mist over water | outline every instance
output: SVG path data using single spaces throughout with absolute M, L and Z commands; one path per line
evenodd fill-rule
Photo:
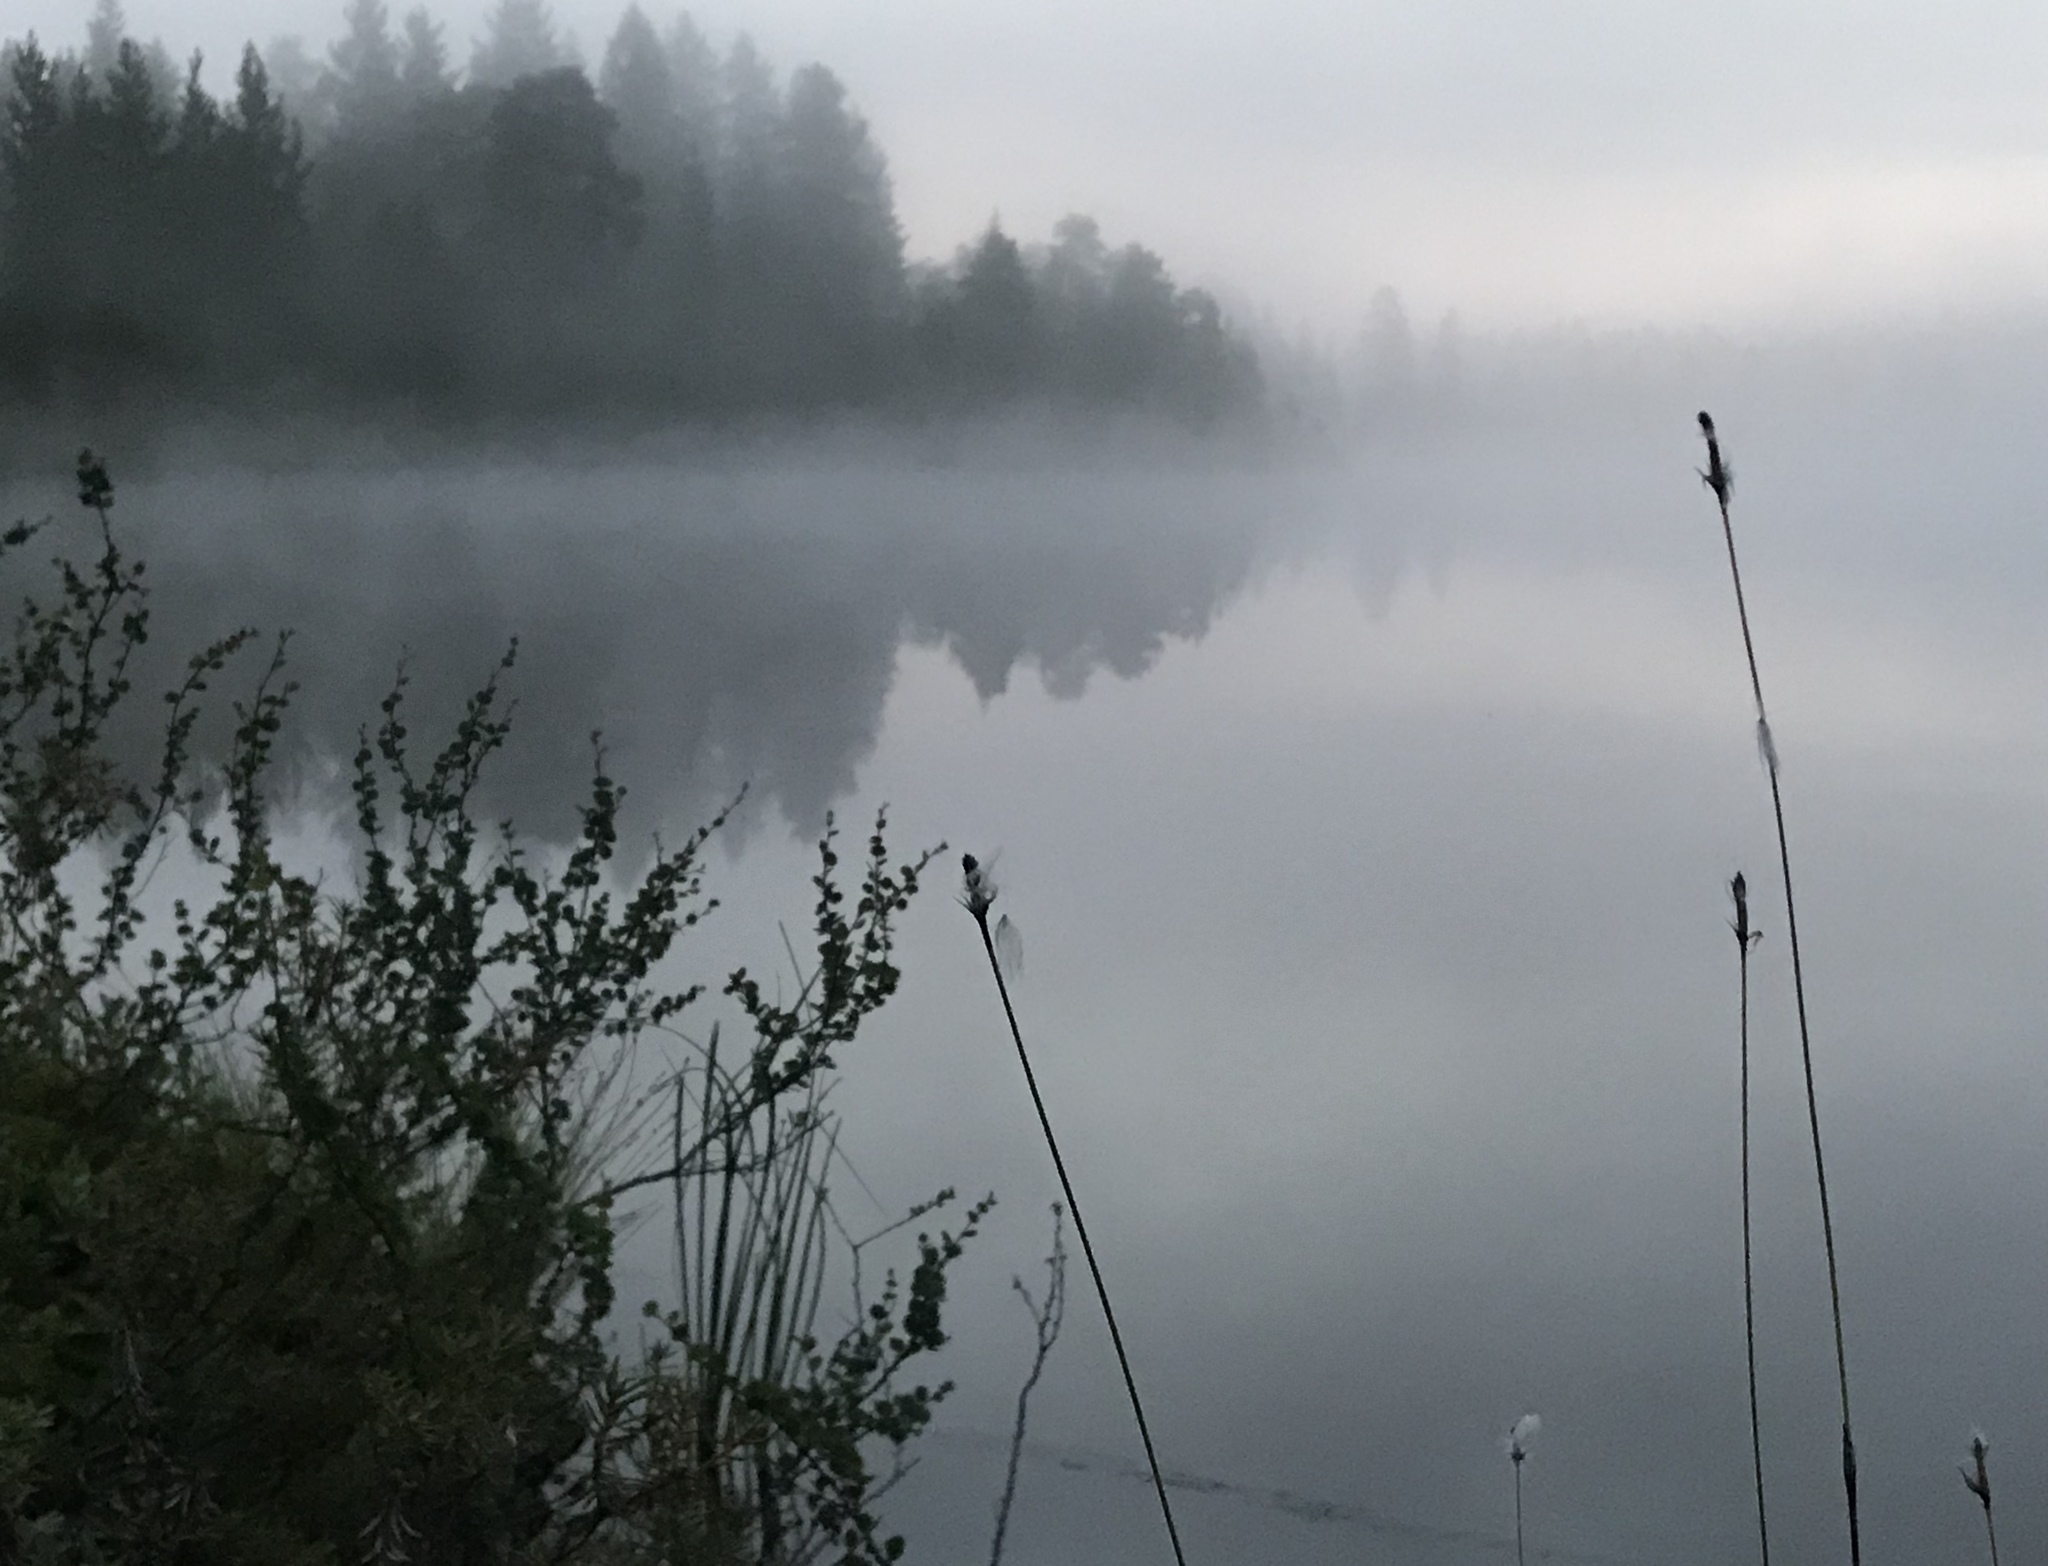
M 988 701 L 1026 674 L 1063 699 L 1081 696 L 1095 677 L 1139 677 L 1173 640 L 1198 637 L 1284 543 L 1330 525 L 1329 509 L 1350 499 L 1339 464 L 1304 469 L 1212 458 L 1184 439 L 1153 455 L 1094 454 L 994 431 L 983 441 L 825 440 L 654 459 L 617 455 L 562 461 L 448 459 L 398 468 L 185 466 L 118 486 L 122 544 L 148 561 L 158 621 L 142 687 L 164 686 L 189 651 L 240 624 L 291 632 L 290 671 L 301 684 L 286 742 L 299 780 L 320 789 L 405 665 L 414 733 L 440 734 L 517 638 L 517 664 L 503 684 L 519 708 L 514 740 L 486 781 L 486 806 L 543 835 L 566 831 L 600 731 L 611 771 L 634 790 L 633 829 L 691 823 L 748 786 L 754 803 L 813 831 L 871 750 L 903 644 L 941 646 Z M 85 529 L 64 485 L 20 482 L 0 495 L 4 509 Z M 146 747 L 154 711 L 142 711 L 131 744 Z
M 1982 1517 L 1955 1469 L 1983 1427 L 2009 1561 L 2048 1541 L 2048 963 L 2047 316 L 2030 262 L 2042 237 L 2038 7 L 1892 8 L 1860 18 L 1650 4 L 1565 16 L 1403 3 L 1192 18 L 1162 6 L 817 8 L 802 0 L 614 17 L 581 0 L 267 13 L 75 18 L 34 0 L 0 46 L 0 522 L 50 514 L 53 528 L 0 569 L 0 596 L 28 591 L 53 548 L 87 561 L 98 540 L 69 475 L 86 442 L 112 465 L 120 546 L 148 563 L 155 619 L 112 743 L 142 770 L 188 654 L 243 625 L 260 636 L 216 685 L 206 758 L 282 632 L 296 689 L 276 768 L 280 838 L 334 887 L 349 875 L 348 762 L 402 671 L 411 741 L 432 749 L 500 663 L 514 727 L 478 792 L 552 863 L 597 764 L 626 787 L 621 871 L 744 793 L 672 976 L 709 985 L 688 1029 L 737 1020 L 719 981 L 736 967 L 789 983 L 828 815 L 855 839 L 886 805 L 893 852 L 948 845 L 899 933 L 903 988 L 837 1060 L 841 1218 L 863 1233 L 945 1188 L 1003 1199 L 949 1282 L 942 1373 L 959 1385 L 887 1508 L 915 1563 L 983 1559 L 1030 1330 L 1010 1285 L 1043 1255 L 1055 1185 L 971 922 L 947 894 L 960 851 L 1000 855 L 1001 906 L 1029 947 L 1014 995 L 1177 1491 L 1191 1566 L 1513 1560 L 1512 1425 L 1541 1412 L 1523 1477 L 1535 1560 L 1688 1564 L 1756 1560 L 1744 1379 L 1732 874 L 1746 874 L 1753 921 L 1757 1322 L 1764 1462 L 1780 1562 L 1846 1562 L 1832 1335 L 1776 842 L 1718 516 L 1700 480 L 1699 410 L 1718 420 L 1789 822 L 1837 1233 L 1869 1566 L 1982 1559 Z M 1169 1559 L 1103 1325 L 1077 1266 L 1066 1331 L 1037 1390 L 1008 1566 L 1164 1566 Z M 675 1286 L 660 1188 L 620 1215 L 619 1345 Z M 1664 328 L 1525 327 L 1571 309 Z M 1669 323 L 1764 322 L 1742 339 Z
M 1724 1561 L 1750 1550 L 1736 1181 L 1734 979 L 1724 883 L 1743 868 L 1765 942 L 1757 958 L 1759 1305 L 1774 1543 L 1792 1560 L 1842 1556 L 1831 1362 L 1775 861 L 1717 521 L 1695 476 L 1697 407 L 1713 409 L 1737 472 L 1735 514 L 1786 781 L 1842 1255 L 1871 1561 L 1966 1557 L 1981 1525 L 1953 1472 L 1974 1423 L 1991 1431 L 2002 1535 L 2041 1538 L 2048 1396 L 2040 936 L 2048 911 L 2048 639 L 2037 611 L 2048 562 L 2032 433 L 2048 384 L 2028 328 L 1789 345 L 1570 339 L 1465 345 L 1452 380 L 1425 351 L 1406 389 L 1364 386 L 1362 422 L 1264 451 L 983 431 L 363 466 L 169 460 L 119 482 L 116 522 L 157 583 L 157 670 L 229 625 L 292 626 L 302 776 L 347 755 L 409 647 L 424 738 L 519 636 L 515 741 L 487 779 L 491 808 L 559 834 L 601 728 L 642 832 L 689 826 L 746 781 L 760 810 L 712 879 L 726 905 L 685 955 L 705 975 L 777 951 L 776 919 L 802 917 L 809 836 L 829 807 L 855 820 L 888 801 L 899 845 L 1003 850 L 1004 904 L 1030 943 L 1019 1003 L 1171 1468 L 1236 1487 L 1182 1494 L 1194 1561 L 1509 1559 L 1511 1475 L 1498 1438 L 1529 1408 L 1545 1419 L 1527 1469 L 1531 1546 L 1564 1559 Z M 947 1185 L 1004 1198 L 948 1305 L 957 1394 L 891 1513 L 920 1560 L 980 1553 L 1027 1329 L 1007 1283 L 1042 1254 L 1051 1182 L 967 918 L 935 886 L 905 925 L 903 992 L 844 1062 L 848 1152 L 887 1212 Z M 1102 1331 L 1080 1292 L 1039 1398 L 1008 1558 L 1014 1564 L 1164 1560 Z M 624 1301 L 664 1287 L 655 1214 L 627 1252 Z M 5 507 L 82 527 L 64 484 L 17 481 Z

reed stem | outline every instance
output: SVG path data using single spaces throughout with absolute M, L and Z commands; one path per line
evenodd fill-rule
M 1104 1315 L 1143 1446 L 1177 1566 L 1186 1566 L 1179 1534 L 1139 1392 L 1102 1273 L 1026 1050 L 989 924 L 987 900 L 974 896 L 979 871 L 971 855 L 965 861 L 971 895 L 964 902 L 978 927 L 1036 1113 Z
M 1776 747 L 1769 726 L 1728 507 L 1733 477 L 1724 463 L 1712 418 L 1703 410 L 1697 418 L 1708 447 L 1709 467 L 1701 476 L 1716 497 L 1724 533 L 1757 716 L 1759 746 L 1769 780 L 1781 866 L 1805 1086 L 1828 1273 L 1842 1423 L 1842 1460 L 1852 1566 L 1860 1566 L 1860 1532 L 1857 1465 L 1852 1425 L 1838 1266 L 1818 1109 L 1800 945 Z
M 1749 1404 L 1761 1563 L 1769 1566 L 1769 1542 L 1761 1446 L 1753 1278 L 1751 1143 L 1751 1076 L 1749 1034 L 1749 954 L 1762 933 L 1749 927 L 1745 877 L 1738 871 L 1730 885 L 1737 915 L 1733 927 L 1738 942 L 1740 975 L 1741 1187 L 1745 1329 Z
M 1973 1434 L 1971 1453 L 1975 1470 L 1974 1474 L 1967 1467 L 1960 1469 L 1966 1486 L 1979 1500 L 1984 1511 L 1991 1562 L 1991 1566 L 2000 1566 L 1996 1539 L 1991 1490 L 1988 1472 L 1988 1444 L 1981 1432 Z
M 1517 1566 L 1524 1566 L 1524 1537 L 1522 1483 L 1522 1455 L 1518 1450 L 1513 1457 L 1515 1508 L 1515 1531 Z

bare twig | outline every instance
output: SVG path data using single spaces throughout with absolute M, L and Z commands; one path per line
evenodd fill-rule
M 1063 1234 L 1063 1209 L 1057 1202 L 1052 1208 L 1054 1222 L 1052 1250 L 1046 1261 L 1047 1284 L 1043 1302 L 1035 1300 L 1021 1278 L 1013 1279 L 1013 1286 L 1028 1310 L 1034 1326 L 1035 1348 L 1031 1368 L 1019 1391 L 1004 1485 L 997 1507 L 989 1566 L 999 1566 L 1014 1498 L 1027 1432 L 1029 1398 L 1037 1385 L 1062 1327 L 1064 1313 L 1066 1253 Z

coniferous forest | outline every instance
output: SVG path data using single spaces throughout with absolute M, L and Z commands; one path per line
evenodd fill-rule
M 1089 218 L 1066 218 L 1044 244 L 1024 244 L 993 223 L 945 265 L 908 260 L 884 154 L 833 72 L 813 63 L 783 77 L 745 37 L 718 49 L 685 14 L 662 29 L 636 6 L 625 11 L 593 72 L 575 61 L 541 0 L 501 0 L 461 69 L 446 28 L 422 8 L 395 20 L 382 0 L 349 0 L 337 39 L 319 56 L 293 38 L 243 49 L 230 91 L 210 91 L 206 63 L 130 37 L 117 0 L 102 0 L 76 50 L 28 36 L 6 43 L 0 135 L 0 397 L 43 407 L 277 405 L 402 411 L 435 418 L 624 415 L 721 419 L 766 414 L 991 406 L 1023 400 L 1140 407 L 1202 422 L 1256 396 L 1256 361 L 1205 292 L 1178 286 L 1160 257 L 1135 244 L 1113 249 Z

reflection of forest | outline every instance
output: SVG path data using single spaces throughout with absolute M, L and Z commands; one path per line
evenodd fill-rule
M 101 0 L 82 51 L 55 51 L 31 37 L 6 44 L 0 221 L 0 376 L 16 399 L 184 396 L 238 405 L 287 387 L 321 398 L 440 414 L 738 413 L 844 407 L 949 407 L 1033 398 L 1143 406 L 1206 420 L 1255 395 L 1255 361 L 1204 292 L 1178 288 L 1158 257 L 1135 245 L 1112 251 L 1089 219 L 1066 219 L 1048 245 L 1027 250 L 994 226 L 944 266 L 907 264 L 884 157 L 829 69 L 807 65 L 783 83 L 746 38 L 718 54 L 686 15 L 662 34 L 636 6 L 619 22 L 594 80 L 570 59 L 540 0 L 501 0 L 465 74 L 452 71 L 443 27 L 417 8 L 395 28 L 382 0 L 348 0 L 343 34 L 318 65 L 294 38 L 244 51 L 231 100 L 218 101 L 162 47 L 130 40 L 117 0 Z
M 774 465 L 705 456 L 677 465 L 448 466 L 405 472 L 266 473 L 224 470 L 123 482 L 117 523 L 125 546 L 149 562 L 156 618 L 134 673 L 139 690 L 166 688 L 192 649 L 238 624 L 294 631 L 290 666 L 302 686 L 285 737 L 292 763 L 346 758 L 405 657 L 418 732 L 440 734 L 515 637 L 520 655 L 506 686 L 520 711 L 511 744 L 486 778 L 489 807 L 546 836 L 574 827 L 562 806 L 589 777 L 591 731 L 602 729 L 615 774 L 632 785 L 630 829 L 695 820 L 746 782 L 757 804 L 815 826 L 874 746 L 905 639 L 943 646 L 985 699 L 1034 671 L 1057 696 L 1077 696 L 1096 675 L 1140 676 L 1173 639 L 1200 637 L 1278 543 L 1342 501 L 1338 477 L 1208 469 L 1191 462 L 1084 472 L 1063 446 L 1039 456 L 934 468 L 890 450 L 850 463 L 795 449 Z M 65 515 L 65 488 L 0 488 L 0 517 Z M 133 732 L 116 725 L 115 748 L 146 760 L 157 742 L 149 705 L 137 702 Z M 24 589 L 12 567 L 0 572 L 0 596 Z

